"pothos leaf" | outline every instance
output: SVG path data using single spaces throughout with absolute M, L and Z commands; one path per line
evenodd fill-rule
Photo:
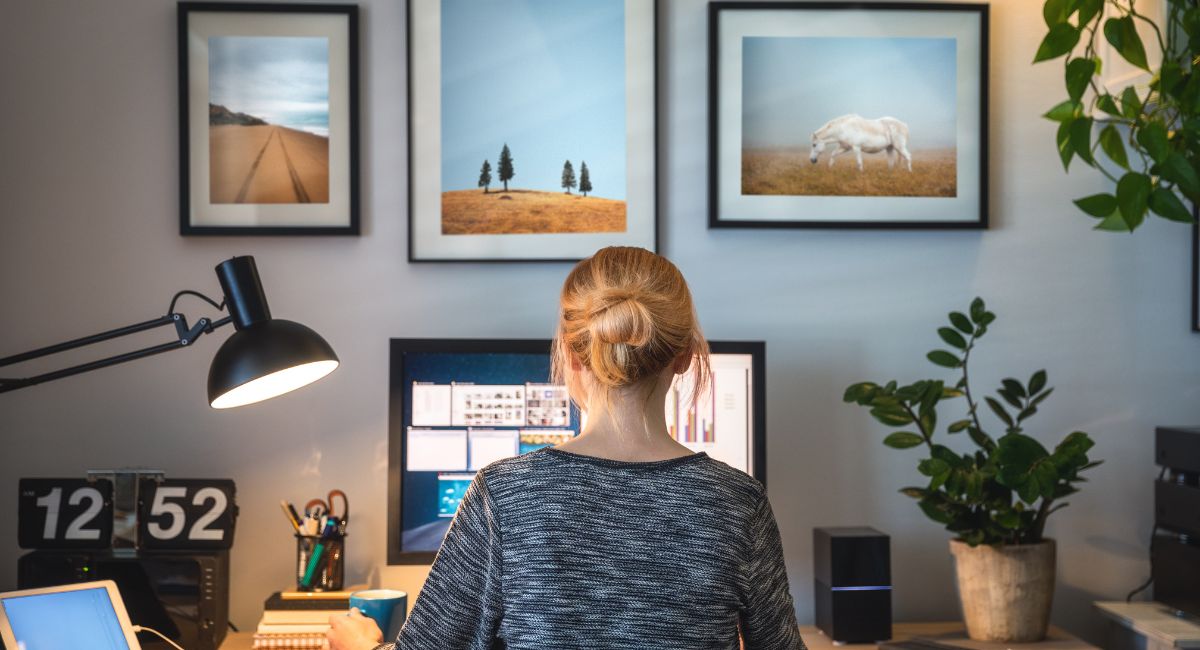
M 1126 61 L 1144 70 L 1149 70 L 1145 47 L 1137 31 L 1133 16 L 1127 16 L 1110 18 L 1105 21 L 1103 30 L 1105 37 L 1108 41 Z
M 1124 142 L 1116 128 L 1110 124 L 1100 131 L 1099 140 L 1102 149 L 1108 158 L 1121 167 L 1128 170 L 1130 168 Z
M 1096 71 L 1096 60 L 1089 58 L 1074 58 L 1066 65 L 1065 78 L 1066 86 L 1070 99 L 1075 102 L 1079 101 Z
M 1071 51 L 1080 40 L 1080 30 L 1068 22 L 1062 22 L 1051 27 L 1038 49 L 1035 55 L 1034 63 L 1057 58 Z

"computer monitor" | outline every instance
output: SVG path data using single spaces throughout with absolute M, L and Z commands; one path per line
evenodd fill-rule
M 9 650 L 46 650 L 62 648 L 92 648 L 98 650 L 141 650 L 131 625 L 116 585 L 113 581 L 99 581 L 46 588 L 11 592 L 0 594 L 0 639 Z
M 391 565 L 431 562 L 476 471 L 494 461 L 554 445 L 579 434 L 586 420 L 571 403 L 566 387 L 550 382 L 550 340 L 391 339 L 390 358 L 388 560 Z M 765 481 L 765 345 L 761 342 L 711 342 L 712 383 L 693 405 L 689 380 L 678 378 L 669 392 L 663 409 L 669 431 L 679 442 Z

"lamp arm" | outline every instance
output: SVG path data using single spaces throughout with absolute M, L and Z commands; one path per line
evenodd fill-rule
M 186 347 L 203 335 L 233 321 L 230 316 L 215 321 L 205 317 L 200 318 L 193 327 L 189 328 L 185 316 L 174 312 L 172 304 L 172 312 L 158 318 L 14 355 L 0 359 L 0 367 L 11 365 L 22 362 L 164 326 L 173 324 L 178 338 L 173 341 L 25 378 L 0 378 L 0 393 L 8 392 L 34 385 Z

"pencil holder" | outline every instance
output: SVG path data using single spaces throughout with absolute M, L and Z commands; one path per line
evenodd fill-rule
M 338 591 L 343 588 L 344 568 L 344 535 L 333 535 L 325 538 L 315 535 L 296 535 L 297 547 L 296 579 L 298 591 Z

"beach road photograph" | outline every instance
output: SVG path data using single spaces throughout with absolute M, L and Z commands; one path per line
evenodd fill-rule
M 581 233 L 626 232 L 626 117 L 625 2 L 618 0 L 499 0 L 490 2 L 441 2 L 441 232 L 445 235 Z
M 828 37 L 746 37 L 743 41 L 741 187 L 742 195 L 955 197 L 957 193 L 957 149 L 956 40 L 952 38 Z
M 210 202 L 214 204 L 288 204 L 329 203 L 329 38 L 318 37 L 246 36 L 209 37 L 209 130 Z

